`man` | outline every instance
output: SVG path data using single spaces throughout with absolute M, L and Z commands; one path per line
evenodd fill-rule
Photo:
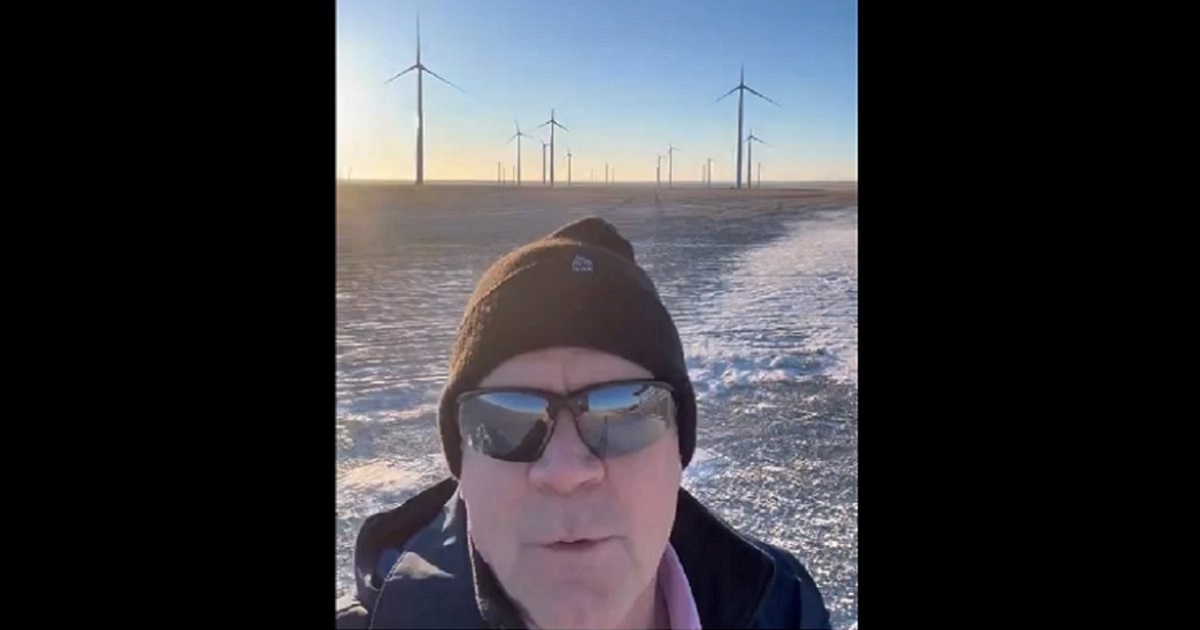
M 452 475 L 396 508 L 365 520 L 354 550 L 357 591 L 338 600 L 338 628 L 828 628 L 829 614 L 811 576 L 792 554 L 732 530 L 681 487 L 682 471 L 694 453 L 697 408 L 679 336 L 651 281 L 635 261 L 632 246 L 607 221 L 587 217 L 504 256 L 485 273 L 471 297 L 459 329 L 438 414 L 443 450 Z

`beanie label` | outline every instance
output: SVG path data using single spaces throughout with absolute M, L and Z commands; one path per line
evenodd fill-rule
M 593 270 L 593 261 L 588 257 L 581 255 L 576 255 L 572 262 L 572 271 L 576 273 L 591 273 Z

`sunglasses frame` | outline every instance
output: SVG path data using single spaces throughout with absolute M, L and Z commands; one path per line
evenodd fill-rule
M 596 383 L 565 394 L 536 388 L 516 386 L 499 386 L 473 389 L 463 392 L 456 397 L 456 420 L 461 438 L 466 441 L 467 437 L 461 419 L 461 408 L 464 402 L 476 397 L 494 393 L 521 393 L 543 398 L 549 403 L 544 411 L 549 427 L 543 440 L 536 451 L 534 459 L 512 459 L 481 452 L 484 456 L 502 461 L 532 463 L 541 458 L 559 423 L 558 416 L 563 409 L 567 409 L 576 423 L 576 432 L 580 431 L 578 423 L 581 414 L 588 410 L 584 407 L 588 394 L 598 390 L 628 385 L 650 385 L 664 389 L 671 395 L 673 411 L 667 419 L 668 428 L 676 426 L 679 404 L 676 398 L 676 389 L 668 382 L 652 379 L 627 379 Z M 583 437 L 581 432 L 580 437 L 588 449 L 598 458 L 605 459 Z

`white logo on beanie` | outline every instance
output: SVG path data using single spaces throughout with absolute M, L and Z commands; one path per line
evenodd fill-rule
M 572 262 L 572 271 L 578 273 L 591 273 L 593 270 L 593 264 L 592 260 L 582 255 L 576 255 Z

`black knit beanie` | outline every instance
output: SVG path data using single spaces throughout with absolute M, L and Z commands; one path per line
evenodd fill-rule
M 589 217 L 569 224 L 502 257 L 484 273 L 468 302 L 451 355 L 448 381 L 441 395 L 438 419 L 444 454 L 454 477 L 460 473 L 461 449 L 456 400 L 458 394 L 478 386 L 482 379 L 503 362 L 515 356 L 540 349 L 564 346 L 587 347 L 619 356 L 645 367 L 655 378 L 673 385 L 678 413 L 677 423 L 682 466 L 688 465 L 695 446 L 695 394 L 688 374 L 679 334 L 652 281 L 636 263 L 632 246 L 604 219 Z

